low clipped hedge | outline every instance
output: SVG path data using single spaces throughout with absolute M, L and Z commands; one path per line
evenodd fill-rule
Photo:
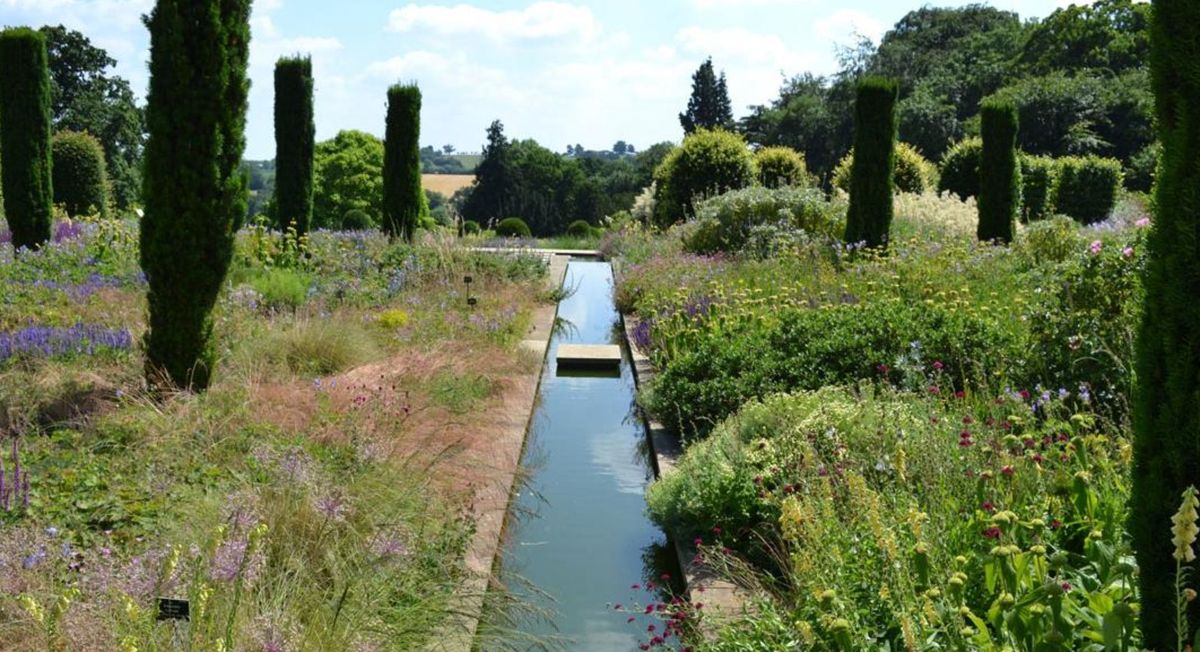
M 896 142 L 896 159 L 894 173 L 894 185 L 897 192 L 901 192 L 921 194 L 937 187 L 938 179 L 937 168 L 908 143 Z M 836 166 L 833 176 L 833 186 L 849 193 L 850 176 L 853 165 L 853 150 Z
M 1054 214 L 1059 175 L 1059 165 L 1057 161 L 1048 157 L 1025 155 L 1020 158 L 1022 186 L 1021 220 L 1026 223 L 1043 220 Z
M 1056 202 L 1056 212 L 1067 215 L 1084 224 L 1089 224 L 1104 221 L 1115 208 L 1123 180 L 1122 166 L 1119 160 L 1094 156 L 1062 158 L 1058 160 L 1060 168 Z
M 1005 361 L 1024 359 L 1022 338 L 1000 321 L 937 305 L 892 301 L 830 305 L 812 309 L 788 309 L 773 316 L 773 320 L 707 330 L 668 360 L 645 396 L 648 408 L 661 421 L 686 436 L 703 436 L 746 401 L 778 392 L 811 389 L 882 377 L 899 380 L 898 370 L 880 368 L 880 364 L 895 367 L 898 359 L 911 354 L 914 341 L 918 343 L 923 360 L 942 362 L 946 376 L 962 386 L 986 373 L 1001 370 Z
M 495 229 L 496 234 L 501 237 L 530 238 L 532 235 L 530 228 L 525 221 L 517 217 L 510 217 L 502 220 L 498 223 Z

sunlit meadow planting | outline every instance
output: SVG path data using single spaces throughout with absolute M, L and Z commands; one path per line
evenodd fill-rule
M 469 509 L 472 490 L 451 467 L 512 374 L 528 374 L 535 364 L 515 353 L 544 283 L 544 262 L 535 256 L 478 255 L 427 233 L 420 245 L 393 245 L 377 233 L 314 232 L 303 237 L 255 226 L 239 233 L 233 267 L 215 308 L 219 374 L 209 393 L 153 397 L 145 391 L 140 341 L 145 329 L 145 281 L 137 266 L 137 225 L 128 221 L 94 220 L 58 225 L 54 242 L 35 252 L 0 246 L 0 418 L 5 441 L 0 470 L 0 647 L 7 649 L 172 649 L 180 640 L 187 649 L 412 650 L 425 644 L 447 622 L 463 572 L 462 554 L 473 529 Z M 188 599 L 191 613 L 187 622 L 159 621 L 157 601 L 162 597 Z M 468 304 L 464 276 L 471 276 L 474 306 Z

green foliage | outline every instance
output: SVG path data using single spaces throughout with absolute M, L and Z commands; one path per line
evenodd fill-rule
M 979 195 L 979 171 L 982 153 L 982 141 L 978 136 L 960 141 L 948 150 L 941 162 L 938 192 L 950 192 L 963 200 Z
M 1021 155 L 1020 162 L 1022 190 L 1021 195 L 1021 219 L 1025 224 L 1045 219 L 1053 213 L 1058 184 L 1059 172 L 1058 162 L 1048 157 Z
M 1016 108 L 1013 104 L 990 99 L 981 109 L 982 133 L 982 149 L 981 153 L 978 238 L 982 241 L 998 241 L 1006 244 L 1012 240 L 1014 227 L 1021 203 L 1021 178 L 1016 143 L 1018 129 Z
M 1068 157 L 1059 160 L 1059 179 L 1055 203 L 1056 211 L 1068 215 L 1085 224 L 1100 222 L 1108 218 L 1115 207 L 1122 184 L 1123 173 L 1119 160 L 1090 156 L 1086 157 Z
M 803 153 L 810 170 L 824 182 L 828 179 L 844 152 L 850 148 L 853 133 L 852 114 L 853 89 L 848 82 L 831 84 L 826 78 L 803 74 L 787 80 L 783 83 L 779 97 L 767 105 L 751 107 L 751 113 L 739 122 L 738 128 L 752 144 L 763 146 L 786 146 Z
M 261 297 L 261 305 L 267 309 L 276 310 L 294 310 L 304 304 L 307 298 L 311 281 L 308 276 L 295 270 L 284 268 L 267 269 L 260 275 L 251 280 L 250 285 Z
M 1051 265 L 1063 262 L 1079 253 L 1084 248 L 1078 231 L 1078 224 L 1068 216 L 1058 215 L 1030 223 L 1024 234 L 1021 246 L 1025 254 L 1037 265 Z
M 1032 27 L 1018 62 L 1037 74 L 1045 74 L 1054 70 L 1100 69 L 1114 73 L 1145 66 L 1149 60 L 1151 7 L 1147 4 L 1126 0 L 1101 0 L 1091 4 L 1076 4 L 1058 9 Z
M 358 231 L 368 230 L 375 227 L 375 225 L 370 215 L 361 209 L 349 209 L 341 219 L 340 228 L 345 230 Z
M 111 190 L 111 197 L 117 208 L 127 209 L 141 202 L 143 152 L 146 138 L 144 114 L 128 81 L 110 73 L 116 63 L 105 50 L 95 47 L 84 34 L 59 26 L 42 26 L 40 31 L 45 36 L 49 58 L 52 100 L 51 105 L 53 126 L 56 131 L 88 132 L 102 143 Z
M 682 145 L 669 153 L 655 172 L 656 200 L 654 219 L 658 226 L 665 227 L 694 215 L 696 201 L 732 190 L 748 187 L 754 183 L 755 173 L 753 157 L 742 137 L 728 132 L 701 129 L 684 139 Z
M 760 186 L 733 191 L 699 202 L 696 207 L 696 224 L 683 238 L 683 250 L 695 253 L 737 252 L 747 244 L 758 227 L 770 226 L 792 231 L 802 231 L 808 234 L 833 237 L 839 232 L 843 222 L 843 215 L 837 206 L 826 200 L 822 192 L 813 188 L 799 188 L 787 186 L 771 190 Z
M 420 148 L 419 144 L 420 126 L 421 93 L 417 85 L 394 85 L 388 91 L 387 129 L 383 170 L 384 184 L 384 203 L 383 226 L 385 233 L 392 237 L 401 237 L 408 242 L 412 242 L 419 220 L 429 214 L 421 183 Z
M 15 28 L 0 32 L 0 126 L 0 154 L 5 162 L 2 171 L 6 217 L 15 247 L 39 248 L 51 238 L 52 199 L 51 120 L 50 111 L 51 93 L 45 39 L 39 32 L 25 28 Z
M 313 214 L 313 198 L 315 133 L 312 66 L 310 57 L 281 58 L 276 64 L 274 73 L 275 93 L 274 119 L 276 146 L 275 207 L 276 227 L 281 231 L 293 225 L 299 235 L 306 234 L 309 230 Z
M 314 227 L 338 227 L 338 220 L 352 210 L 359 210 L 369 214 L 371 224 L 378 224 L 382 213 L 384 147 L 382 141 L 370 134 L 359 131 L 341 131 L 335 138 L 317 144 L 315 150 Z
M 471 220 L 464 220 L 462 224 L 462 228 L 464 235 L 473 235 L 478 234 L 482 231 L 479 223 Z
M 895 191 L 919 194 L 932 190 L 938 184 L 938 175 L 937 168 L 920 154 L 916 149 L 907 143 L 897 142 L 895 152 L 896 157 L 894 171 L 893 186 Z M 833 186 L 848 193 L 851 179 L 854 160 L 853 150 L 842 159 L 834 171 L 832 179 Z
M 1200 327 L 1194 283 L 1200 265 L 1197 232 L 1200 205 L 1200 72 L 1192 63 L 1200 53 L 1200 4 L 1178 1 L 1155 2 L 1151 29 L 1153 45 L 1151 67 L 1162 159 L 1155 187 L 1156 218 L 1149 236 L 1144 311 L 1137 343 L 1136 372 L 1137 384 L 1133 410 L 1134 438 L 1134 462 L 1131 530 L 1141 569 L 1140 583 L 1144 606 L 1141 621 L 1147 648 L 1167 650 L 1179 645 L 1174 636 L 1178 625 L 1185 625 L 1184 634 L 1200 626 L 1200 613 L 1185 603 L 1185 623 L 1176 623 L 1177 580 L 1194 583 L 1196 563 L 1175 561 L 1163 531 L 1178 506 L 1179 496 L 1200 477 L 1200 439 L 1196 436 L 1200 415 L 1200 342 L 1195 335 Z
M 855 112 L 855 149 L 858 157 L 851 166 L 849 189 L 850 204 L 847 216 L 845 240 L 851 243 L 864 242 L 869 248 L 886 248 L 893 214 L 893 187 L 895 176 L 897 122 L 895 112 L 899 85 L 894 81 L 881 78 L 868 78 L 859 83 Z
M 160 0 L 147 20 L 151 38 L 150 86 L 147 119 L 150 134 L 146 152 L 145 211 L 141 233 L 141 263 L 149 282 L 149 318 L 146 342 L 148 379 L 154 384 L 168 383 L 181 388 L 204 389 L 209 385 L 216 356 L 213 346 L 211 313 L 233 255 L 233 224 L 246 214 L 246 181 L 241 172 L 248 87 L 247 73 L 250 4 L 248 0 Z
M 771 189 L 787 186 L 799 187 L 816 185 L 807 172 L 804 158 L 802 154 L 788 147 L 777 146 L 760 148 L 755 154 L 754 160 L 758 174 L 758 181 L 760 185 Z
M 63 206 L 69 216 L 74 217 L 96 214 L 107 216 L 109 211 L 107 170 L 103 151 L 99 141 L 88 133 L 58 132 L 52 139 L 52 158 L 54 202 Z
M 899 137 L 902 142 L 911 143 L 923 154 L 935 160 L 941 159 L 949 146 L 963 137 L 964 127 L 955 106 L 934 95 L 932 92 L 923 87 L 912 95 L 900 101 L 898 108 Z
M 1126 168 L 1125 175 L 1126 187 L 1131 190 L 1148 193 L 1152 191 L 1162 153 L 1162 147 L 1160 143 L 1155 141 L 1133 157 Z
M 941 361 L 948 379 L 966 379 L 1002 369 L 1005 360 L 1020 359 L 1020 339 L 996 321 L 940 306 L 897 301 L 877 301 L 868 303 L 824 305 L 818 308 L 777 309 L 768 325 L 753 320 L 725 323 L 721 329 L 706 329 L 675 343 L 676 352 L 655 380 L 648 397 L 648 407 L 664 423 L 678 428 L 686 434 L 704 434 L 746 401 L 776 392 L 844 384 L 880 376 L 880 364 L 896 367 L 914 351 L 912 343 L 917 341 L 920 359 Z
M 692 83 L 692 93 L 689 100 L 686 112 L 680 114 L 679 119 L 686 135 L 690 135 L 699 130 L 730 130 L 733 125 L 732 108 L 728 93 L 725 75 L 716 76 L 710 56 L 694 73 Z
M 586 238 L 591 236 L 593 228 L 589 223 L 583 220 L 577 220 L 568 225 L 566 232 L 567 235 L 575 238 Z
M 496 225 L 495 230 L 496 234 L 501 237 L 528 238 L 532 236 L 530 229 L 523 219 L 516 217 L 510 217 L 502 220 Z

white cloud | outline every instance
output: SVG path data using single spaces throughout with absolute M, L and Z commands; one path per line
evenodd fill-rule
M 807 4 L 807 0 L 691 0 L 691 5 L 695 8 L 700 10 L 721 9 L 741 9 L 754 7 L 795 5 Z
M 848 40 L 848 38 L 856 34 L 868 37 L 877 44 L 888 29 L 880 20 L 860 10 L 844 9 L 838 11 L 815 22 L 814 26 L 816 34 L 819 39 L 840 43 Z
M 599 33 L 599 26 L 591 10 L 586 7 L 557 2 L 537 2 L 521 10 L 495 11 L 464 4 L 445 6 L 409 4 L 391 12 L 388 25 L 390 30 L 398 32 L 425 32 L 440 36 L 481 36 L 497 43 L 522 40 L 561 39 L 575 38 L 590 41 Z

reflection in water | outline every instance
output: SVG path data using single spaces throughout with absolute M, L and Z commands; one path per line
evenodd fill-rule
M 611 271 L 607 263 L 571 262 L 568 271 L 568 284 L 577 290 L 559 306 L 560 318 L 573 326 L 555 330 L 540 393 L 540 402 L 529 433 L 528 450 L 542 452 L 543 463 L 514 501 L 514 509 L 536 514 L 511 521 L 503 571 L 507 590 L 519 600 L 553 613 L 551 619 L 529 619 L 518 625 L 509 647 L 522 650 L 551 648 L 556 643 L 570 650 L 636 650 L 649 624 L 662 624 L 638 615 L 633 623 L 626 622 L 630 614 L 613 609 L 613 603 L 627 603 L 632 585 L 644 583 L 647 550 L 661 550 L 652 559 L 665 565 L 651 576 L 675 572 L 676 563 L 662 534 L 645 516 L 644 490 L 652 472 L 644 452 L 645 429 L 634 411 L 634 385 L 627 355 L 617 374 L 558 374 L 555 361 L 559 343 L 601 344 L 614 342 L 614 326 L 618 321 L 611 298 Z M 508 578 L 524 577 L 532 586 Z

